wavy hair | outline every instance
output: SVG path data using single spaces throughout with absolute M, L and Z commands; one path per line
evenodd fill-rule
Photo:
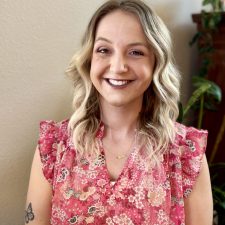
M 139 119 L 139 131 L 138 133 L 141 137 L 141 142 L 145 147 L 148 152 L 148 156 L 157 160 L 159 156 L 166 152 L 167 146 L 175 139 L 175 121 L 179 112 L 178 108 L 180 81 L 180 75 L 173 62 L 172 47 L 171 38 L 168 30 L 163 22 L 149 6 L 142 1 L 138 0 L 109 0 L 100 7 L 94 14 L 89 23 L 83 38 L 81 48 L 73 57 L 69 67 L 66 71 L 68 75 L 72 77 L 74 84 L 74 91 L 73 106 L 74 112 L 69 121 L 69 128 L 73 136 L 73 141 L 78 152 L 82 155 L 84 154 L 89 156 L 99 152 L 95 139 L 100 122 L 100 111 L 98 98 L 98 94 L 90 79 L 90 71 L 92 54 L 95 38 L 96 30 L 100 20 L 110 13 L 116 10 L 121 10 L 131 13 L 136 16 L 139 20 L 147 40 L 154 52 L 156 61 L 153 76 L 152 82 L 144 94 L 142 109 Z

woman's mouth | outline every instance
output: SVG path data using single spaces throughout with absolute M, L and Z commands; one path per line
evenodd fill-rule
M 131 80 L 122 80 L 110 79 L 106 79 L 107 82 L 111 85 L 115 87 L 120 87 L 125 86 L 129 83 L 133 81 Z

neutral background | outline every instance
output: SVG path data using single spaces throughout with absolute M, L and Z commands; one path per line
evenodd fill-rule
M 39 121 L 45 119 L 52 119 L 58 121 L 68 117 L 71 112 L 72 86 L 64 72 L 74 52 L 79 46 L 83 31 L 91 15 L 103 0 L 69 0 L 65 1 L 57 0 L 24 0 L 16 1 L 0 0 L 0 7 L 0 121 L 0 225 L 19 225 L 23 224 L 24 207 L 31 163 L 38 136 Z M 201 0 L 145 0 L 156 9 L 168 26 L 173 36 L 175 57 L 183 75 L 182 92 L 182 100 L 186 101 L 190 88 L 190 79 L 195 67 L 196 57 L 196 50 L 190 48 L 188 44 L 195 31 L 195 26 L 191 20 L 191 14 L 200 11 Z

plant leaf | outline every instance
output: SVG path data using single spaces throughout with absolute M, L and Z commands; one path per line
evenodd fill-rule
M 204 6 L 208 4 L 212 4 L 212 0 L 203 0 L 202 5 Z
M 189 100 L 185 108 L 184 109 L 184 113 L 182 114 L 186 115 L 189 110 L 192 106 L 194 104 L 198 101 L 203 94 L 204 94 L 210 89 L 211 85 L 212 84 L 206 83 L 204 83 L 196 89 L 192 94 L 192 95 Z
M 192 80 L 193 82 L 193 86 L 197 87 L 196 88 L 200 87 L 204 84 L 208 83 L 211 87 L 207 90 L 207 93 L 206 93 L 208 97 L 213 98 L 217 103 L 221 102 L 222 98 L 222 92 L 220 87 L 214 82 L 206 79 L 202 77 L 197 76 L 193 76 Z
M 197 32 L 193 37 L 191 41 L 189 43 L 190 47 L 191 46 L 199 40 L 202 35 L 202 33 L 201 32 Z
M 207 94 L 211 96 L 211 98 L 212 96 L 214 100 L 219 103 L 220 101 L 221 103 L 222 97 L 222 93 L 221 89 L 218 85 L 213 82 L 209 82 L 211 83 L 211 87 L 208 91 Z
M 199 87 L 203 85 L 205 83 L 209 83 L 207 82 L 209 81 L 204 78 L 197 76 L 193 76 L 192 78 L 192 82 L 194 87 Z

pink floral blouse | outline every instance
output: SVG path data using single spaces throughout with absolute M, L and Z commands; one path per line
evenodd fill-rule
M 130 155 L 124 167 L 122 172 L 116 182 L 112 183 L 108 173 L 104 156 L 104 150 L 101 148 L 101 154 L 94 160 L 90 162 L 83 158 L 79 160 L 76 158 L 76 154 L 71 138 L 67 133 L 68 119 L 59 123 L 51 121 L 43 121 L 40 125 L 40 132 L 39 147 L 43 169 L 44 176 L 52 185 L 53 190 L 51 220 L 52 225 L 84 224 L 113 225 L 185 225 L 184 202 L 184 198 L 188 197 L 192 189 L 200 170 L 202 158 L 206 148 L 207 136 L 207 132 L 176 123 L 176 127 L 177 133 L 175 142 L 171 144 L 166 155 L 162 156 L 160 163 L 160 170 L 155 165 L 151 165 L 145 159 L 140 148 L 136 147 Z M 96 138 L 102 139 L 104 132 L 104 125 L 102 123 Z

